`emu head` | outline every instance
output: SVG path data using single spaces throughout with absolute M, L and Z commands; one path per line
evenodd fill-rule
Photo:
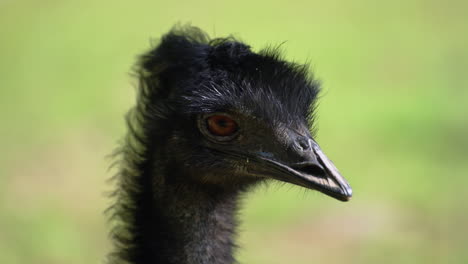
M 195 27 L 181 31 L 175 30 L 164 36 L 158 47 L 143 56 L 138 74 L 140 75 L 140 100 L 138 107 L 142 113 L 141 118 L 146 119 L 147 140 L 157 142 L 156 154 L 165 158 L 154 166 L 164 167 L 169 176 L 164 182 L 184 183 L 222 188 L 233 188 L 264 180 L 273 179 L 313 189 L 343 201 L 350 199 L 352 192 L 351 188 L 317 144 L 310 130 L 314 117 L 313 109 L 319 90 L 318 83 L 308 76 L 306 66 L 285 62 L 274 49 L 253 53 L 250 47 L 231 38 L 210 40 Z

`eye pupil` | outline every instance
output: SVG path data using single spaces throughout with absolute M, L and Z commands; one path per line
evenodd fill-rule
M 238 126 L 236 122 L 231 118 L 227 116 L 223 115 L 214 115 L 207 118 L 207 127 L 210 133 L 217 136 L 230 136 L 234 134 L 238 130 Z
M 228 122 L 226 120 L 222 119 L 220 119 L 217 124 L 217 125 L 225 128 L 229 126 Z

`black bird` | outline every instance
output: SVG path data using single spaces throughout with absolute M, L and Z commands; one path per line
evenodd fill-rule
M 163 36 L 159 45 L 142 56 L 136 68 L 139 84 L 136 106 L 127 115 L 128 134 L 118 153 L 119 172 L 116 176 L 117 188 L 114 194 L 115 202 L 110 209 L 114 225 L 111 233 L 116 248 L 109 256 L 109 263 L 154 264 L 220 264 L 237 263 L 233 257 L 237 202 L 243 193 L 259 183 L 271 180 L 283 181 L 318 191 L 342 201 L 350 200 L 352 193 L 351 188 L 317 144 L 310 130 L 314 119 L 314 107 L 320 85 L 309 76 L 307 66 L 284 61 L 276 49 L 268 49 L 255 53 L 246 45 L 230 37 L 210 40 L 206 34 L 194 27 L 178 27 Z

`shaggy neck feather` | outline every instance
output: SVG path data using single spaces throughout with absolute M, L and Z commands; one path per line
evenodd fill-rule
M 238 191 L 221 191 L 195 185 L 177 185 L 167 184 L 157 189 L 162 191 L 155 194 L 154 215 L 163 224 L 154 227 L 153 236 L 150 243 L 158 247 L 151 249 L 159 263 L 184 264 L 223 264 L 234 263 L 233 254 L 234 245 L 233 238 L 235 226 L 235 214 L 237 206 Z

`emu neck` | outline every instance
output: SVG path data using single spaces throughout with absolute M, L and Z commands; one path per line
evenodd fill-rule
M 152 248 L 149 250 L 154 251 L 156 263 L 187 264 L 226 264 L 235 262 L 232 255 L 234 246 L 233 239 L 235 225 L 235 214 L 237 207 L 237 200 L 239 191 L 229 190 L 223 190 L 195 184 L 167 183 L 157 184 L 154 196 L 154 218 L 158 225 L 153 227 Z

